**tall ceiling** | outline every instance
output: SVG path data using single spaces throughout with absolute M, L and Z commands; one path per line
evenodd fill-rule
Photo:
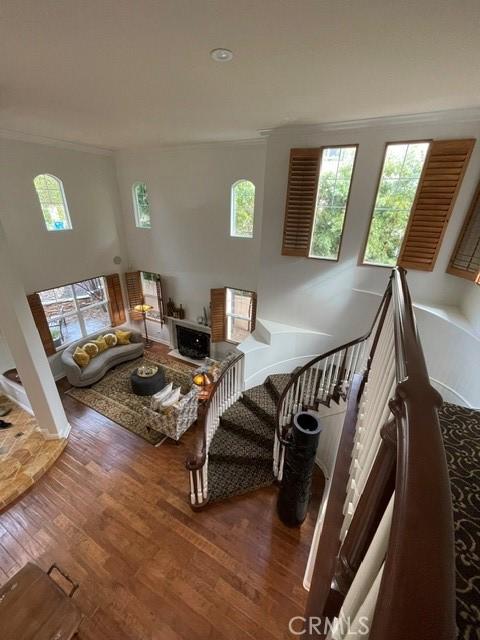
M 478 106 L 480 93 L 480 0 L 2 0 L 0 4 L 0 129 L 111 148 L 255 137 L 259 130 L 287 125 L 326 122 Z M 215 63 L 208 55 L 214 47 L 227 47 L 235 53 L 232 63 Z

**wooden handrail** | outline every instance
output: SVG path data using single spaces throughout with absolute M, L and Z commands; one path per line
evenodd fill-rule
M 424 640 L 452 640 L 456 637 L 455 614 L 455 576 L 453 514 L 447 466 L 437 412 L 443 400 L 431 385 L 418 335 L 404 268 L 395 268 L 393 274 L 392 288 L 398 385 L 393 407 L 397 428 L 397 453 L 394 509 L 388 548 L 370 636 L 371 640 L 402 640 L 415 637 Z
M 213 387 L 208 399 L 205 403 L 200 404 L 198 410 L 195 450 L 188 455 L 186 461 L 186 468 L 190 471 L 194 471 L 200 469 L 205 464 L 207 453 L 207 417 L 216 393 L 222 381 L 230 369 L 240 360 L 245 356 L 241 351 L 236 357 L 231 360 L 228 364 L 221 372 L 217 380 L 213 383 Z
M 393 514 L 382 576 L 369 636 L 371 640 L 404 640 L 409 637 L 427 640 L 453 640 L 456 636 L 455 613 L 455 574 L 453 516 L 447 465 L 437 413 L 442 401 L 440 395 L 431 386 L 423 352 L 419 339 L 404 268 L 394 268 L 387 291 L 392 311 L 393 326 L 390 320 L 387 330 L 391 335 L 394 358 L 391 371 L 395 383 L 394 396 L 388 403 L 391 414 L 381 431 L 382 441 L 343 541 L 339 541 L 343 518 L 343 502 L 346 496 L 351 456 L 345 454 L 345 445 L 352 451 L 352 422 L 362 394 L 361 387 L 352 385 L 349 395 L 346 415 L 312 579 L 305 617 L 333 618 L 338 615 L 345 596 L 365 554 L 394 487 Z M 387 304 L 379 318 L 375 336 L 371 344 L 375 350 L 386 316 Z M 380 358 L 384 357 L 386 343 L 383 339 Z M 368 364 L 362 383 L 370 377 Z

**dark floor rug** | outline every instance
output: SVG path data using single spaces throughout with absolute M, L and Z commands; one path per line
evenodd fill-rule
M 173 382 L 174 386 L 180 386 L 184 395 L 191 388 L 191 367 L 180 362 L 174 361 L 152 351 L 141 358 L 121 364 L 109 371 L 102 380 L 88 388 L 77 388 L 73 387 L 65 393 L 151 443 L 155 445 L 165 437 L 160 433 L 148 428 L 150 420 L 143 412 L 144 407 L 150 407 L 151 396 L 139 396 L 132 393 L 130 383 L 130 375 L 132 371 L 143 364 L 155 364 L 163 369 L 166 382 Z
M 445 403 L 439 411 L 440 422 L 447 459 L 453 503 L 456 558 L 456 587 L 458 640 L 480 640 L 480 411 Z

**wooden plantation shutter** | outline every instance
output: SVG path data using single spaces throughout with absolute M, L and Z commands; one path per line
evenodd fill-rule
M 163 326 L 164 323 L 165 312 L 164 307 L 164 297 L 161 276 L 157 274 L 155 277 L 158 303 L 158 307 L 160 316 L 160 321 Z
M 210 303 L 211 309 L 211 342 L 218 342 L 225 341 L 226 337 L 226 288 L 211 289 L 211 299 Z
M 56 351 L 48 323 L 40 297 L 38 293 L 34 293 L 27 296 L 27 298 L 33 318 L 46 354 L 48 356 L 53 355 Z
M 475 141 L 474 139 L 463 139 L 461 140 L 440 140 L 431 142 L 416 194 L 398 261 L 399 266 L 421 270 L 432 271 L 462 182 Z
M 123 297 L 121 289 L 120 279 L 118 273 L 114 273 L 104 277 L 107 289 L 109 312 L 112 326 L 117 326 L 125 322 L 126 318 Z
M 143 317 L 141 313 L 134 310 L 134 306 L 144 304 L 144 299 L 140 271 L 136 271 L 132 272 L 126 272 L 125 277 L 127 292 L 130 320 L 141 320 Z
M 315 212 L 321 152 L 321 148 L 307 148 L 301 149 L 297 148 L 290 151 L 290 158 L 283 235 L 282 255 L 297 256 L 308 256 L 309 252 Z
M 257 296 L 256 292 L 252 292 L 251 294 L 250 309 L 250 325 L 249 329 L 251 334 L 255 330 L 256 322 L 257 300 Z
M 475 194 L 465 220 L 447 270 L 448 273 L 468 279 L 480 284 L 480 182 Z

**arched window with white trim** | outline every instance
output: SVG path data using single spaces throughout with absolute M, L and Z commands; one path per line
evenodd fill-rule
M 231 190 L 231 219 L 230 234 L 233 237 L 248 238 L 253 238 L 255 197 L 255 186 L 251 181 L 244 179 L 240 179 L 233 184 Z
M 54 175 L 48 174 L 40 174 L 34 178 L 34 184 L 42 211 L 47 230 L 52 231 L 59 231 L 72 229 L 71 221 L 62 181 Z
M 151 222 L 150 207 L 147 187 L 145 183 L 139 182 L 133 183 L 132 190 L 133 202 L 136 226 L 139 228 L 144 228 L 148 229 L 151 228 Z

